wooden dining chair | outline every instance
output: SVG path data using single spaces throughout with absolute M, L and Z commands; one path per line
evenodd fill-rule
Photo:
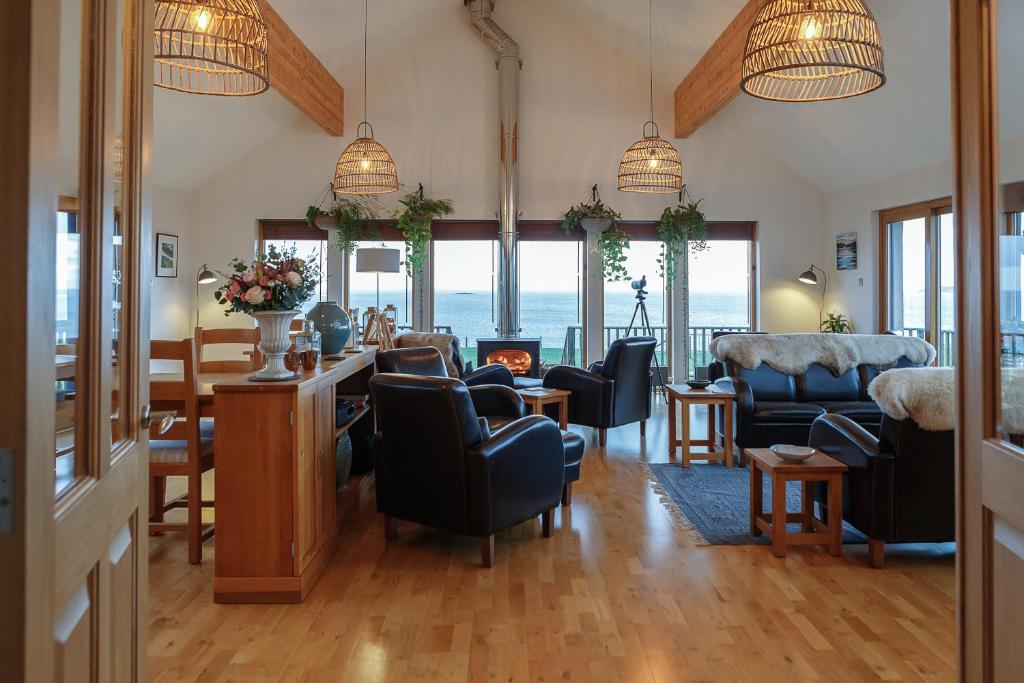
M 261 369 L 263 365 L 261 355 L 258 348 L 259 338 L 259 328 L 243 328 L 205 329 L 197 326 L 194 333 L 195 345 L 198 357 L 198 372 L 205 373 L 251 372 Z M 243 359 L 210 360 L 206 358 L 207 347 L 227 344 L 249 346 L 241 354 L 247 357 Z
M 214 534 L 213 524 L 202 524 L 203 507 L 213 507 L 213 501 L 204 501 L 202 495 L 202 474 L 214 467 L 214 457 L 212 424 L 209 429 L 201 427 L 199 416 L 197 366 L 194 339 L 180 341 L 151 341 L 151 356 L 155 360 L 180 361 L 182 365 L 181 379 L 152 380 L 150 386 L 151 405 L 155 415 L 173 413 L 173 421 L 154 420 L 149 433 L 150 461 L 150 534 L 172 531 L 187 533 L 189 563 L 198 564 L 202 561 L 202 543 Z M 187 492 L 171 501 L 166 500 L 166 479 L 170 475 L 187 477 Z M 165 512 L 179 508 L 187 509 L 187 523 L 169 523 L 164 521 Z

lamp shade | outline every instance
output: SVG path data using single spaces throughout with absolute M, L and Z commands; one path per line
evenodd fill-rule
M 256 95 L 268 89 L 268 28 L 262 16 L 258 0 L 155 0 L 154 38 L 155 86 L 188 93 L 230 96 Z
M 358 137 L 343 150 L 336 165 L 336 173 L 333 185 L 336 194 L 370 195 L 388 193 L 398 190 L 398 177 L 396 165 L 391 155 L 383 145 L 374 139 L 372 127 L 364 121 L 359 127 L 361 130 L 365 126 L 369 134 Z
M 621 159 L 618 171 L 618 187 L 619 191 L 647 193 L 676 193 L 682 189 L 682 167 L 679 154 L 672 144 L 660 137 L 656 124 L 649 120 L 644 126 L 644 136 L 628 148 Z M 650 125 L 651 136 L 647 134 Z
M 400 273 L 401 250 L 392 248 L 358 248 L 356 252 L 356 271 L 362 273 Z
M 817 275 L 813 271 L 813 269 L 808 269 L 799 275 L 798 280 L 806 284 L 813 285 L 818 285 L 818 280 Z
M 759 10 L 749 34 L 742 64 L 741 89 L 756 97 L 773 101 L 805 102 L 840 99 L 865 94 L 885 84 L 883 50 L 877 23 L 862 0 L 768 0 Z
M 197 274 L 197 283 L 203 285 L 211 284 L 217 281 L 217 277 L 216 274 L 209 270 L 207 265 L 205 263 L 199 270 Z

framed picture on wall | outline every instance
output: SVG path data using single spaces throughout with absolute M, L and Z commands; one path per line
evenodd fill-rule
M 858 232 L 837 233 L 836 242 L 836 266 L 838 271 L 856 270 L 858 267 Z
M 178 236 L 169 234 L 156 233 L 156 277 L 177 278 L 178 254 Z

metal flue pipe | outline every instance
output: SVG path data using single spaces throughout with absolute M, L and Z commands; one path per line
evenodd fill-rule
M 517 227 L 519 207 L 518 158 L 519 81 L 521 66 L 519 45 L 491 19 L 493 0 L 464 0 L 474 28 L 483 40 L 493 48 L 497 56 L 497 68 L 499 75 L 500 161 L 499 222 L 500 227 L 497 287 L 498 308 L 497 335 L 503 338 L 511 338 L 519 336 L 518 235 Z

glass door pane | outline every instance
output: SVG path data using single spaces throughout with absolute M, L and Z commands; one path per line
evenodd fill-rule
M 650 332 L 658 341 L 656 359 L 662 368 L 666 368 L 669 359 L 665 279 L 660 272 L 659 262 L 662 257 L 663 247 L 662 242 L 633 240 L 628 251 L 625 266 L 632 281 L 647 279 L 645 306 L 651 328 Z M 605 282 L 604 331 L 604 349 L 608 348 L 615 339 L 627 336 L 642 336 L 648 334 L 643 328 L 639 311 L 638 291 L 632 287 L 632 282 L 628 280 L 619 282 Z M 630 333 L 631 320 L 633 324 Z
M 955 240 L 953 213 L 944 213 L 936 216 L 939 247 L 938 280 L 939 278 L 938 307 L 939 337 L 936 345 L 938 353 L 938 366 L 953 366 L 955 362 Z
M 450 241 L 434 241 L 433 246 L 433 318 L 435 331 L 455 335 L 459 339 L 465 360 L 476 364 L 476 339 L 483 337 L 493 337 L 495 333 L 495 310 L 494 287 L 495 242 L 491 240 L 454 240 Z
M 542 360 L 545 365 L 566 365 L 581 366 L 583 362 L 582 339 L 582 243 L 577 241 L 520 241 L 519 247 L 520 289 L 520 323 L 522 337 L 541 338 Z
M 404 261 L 398 273 L 380 273 L 358 272 L 356 266 L 356 251 L 348 257 L 347 266 L 348 283 L 346 307 L 353 312 L 353 322 L 361 328 L 362 318 L 369 307 L 378 307 L 382 309 L 390 305 L 395 307 L 398 329 L 410 329 L 411 321 L 411 280 L 406 273 Z M 405 243 L 401 241 L 359 241 L 356 249 L 367 247 L 395 249 L 400 251 L 404 260 Z
M 751 291 L 751 243 L 746 240 L 713 240 L 707 242 L 707 248 L 702 251 L 691 250 L 688 257 L 689 269 L 689 301 L 690 369 L 692 375 L 694 367 L 705 367 L 713 360 L 708 349 L 714 333 L 719 331 L 742 332 L 750 331 Z
M 927 258 L 926 245 L 927 219 L 923 217 L 888 224 L 888 330 L 896 334 L 926 338 L 927 322 Z
M 320 281 L 317 292 L 318 296 L 309 300 L 302 304 L 299 317 L 304 317 L 318 302 L 327 300 L 328 294 L 327 290 L 328 274 L 327 241 L 319 240 L 264 240 L 262 249 L 265 254 L 272 247 L 281 252 L 294 248 L 296 252 L 296 257 L 311 263 L 316 263 L 320 270 Z

